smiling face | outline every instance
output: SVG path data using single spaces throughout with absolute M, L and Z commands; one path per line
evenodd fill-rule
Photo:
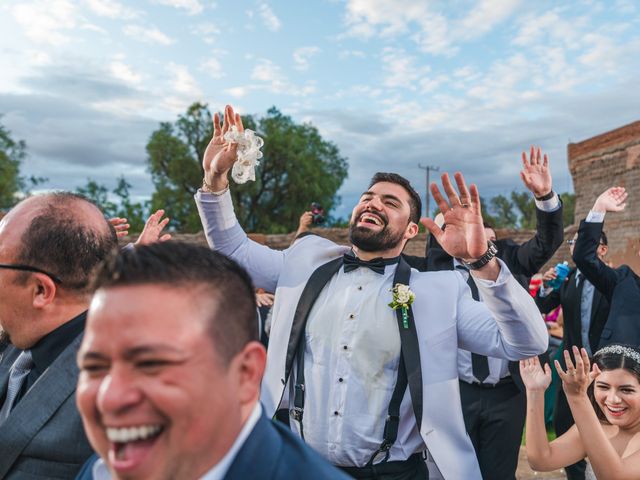
M 115 478 L 142 479 L 198 478 L 208 471 L 228 450 L 242 426 L 241 402 L 237 399 L 240 383 L 235 357 L 226 365 L 216 351 L 208 328 L 211 311 L 215 309 L 215 301 L 194 301 L 194 294 L 185 290 L 156 285 L 141 285 L 99 289 L 91 303 L 85 336 L 78 357 L 81 372 L 77 390 L 77 401 L 89 439 L 94 448 L 105 461 Z
M 380 182 L 371 186 L 369 190 L 362 195 L 359 202 L 353 210 L 350 222 L 350 241 L 356 248 L 365 252 L 378 252 L 382 255 L 391 250 L 391 255 L 399 255 L 407 240 L 416 235 L 418 230 L 417 225 L 410 220 L 410 197 L 407 191 L 400 185 L 389 182 Z
M 627 370 L 622 368 L 618 368 L 613 370 L 605 370 L 594 380 L 594 397 L 596 402 L 608 421 L 612 424 L 624 429 L 631 429 L 640 426 L 640 385 L 637 377 Z

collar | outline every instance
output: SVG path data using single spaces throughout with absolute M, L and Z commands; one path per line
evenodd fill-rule
M 385 266 L 389 265 L 393 265 L 399 263 L 400 257 L 401 256 L 382 258 L 384 257 L 377 257 L 370 260 L 363 260 L 359 258 L 355 252 L 351 248 L 345 255 L 351 256 L 363 262 L 379 262 L 384 263 Z
M 34 364 L 34 368 L 40 376 L 46 369 L 47 369 L 70 343 L 84 330 L 86 321 L 87 312 L 85 311 L 72 319 L 56 328 L 38 341 L 31 349 Z

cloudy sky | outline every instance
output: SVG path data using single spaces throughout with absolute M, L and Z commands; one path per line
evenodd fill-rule
M 566 145 L 640 119 L 640 6 L 633 0 L 526 1 L 522 0 L 267 0 L 151 0 L 125 1 L 93 0 L 3 0 L 0 4 L 0 120 L 19 138 L 27 141 L 29 154 L 23 173 L 49 177 L 47 187 L 73 189 L 92 178 L 112 188 L 121 173 L 133 184 L 136 198 L 147 198 L 153 189 L 146 168 L 145 143 L 160 121 L 172 121 L 194 101 L 204 101 L 217 110 L 230 102 L 243 113 L 263 114 L 272 104 L 298 121 L 311 122 L 349 158 L 349 177 L 340 190 L 343 202 L 336 213 L 345 216 L 375 170 L 394 170 L 412 179 L 423 193 L 425 172 L 418 165 L 435 165 L 449 172 L 460 168 L 487 198 L 519 187 L 519 151 L 535 143 L 550 153 L 556 190 L 572 191 L 566 160 Z

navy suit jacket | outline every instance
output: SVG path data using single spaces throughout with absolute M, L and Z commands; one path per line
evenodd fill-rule
M 263 414 L 236 456 L 225 476 L 225 480 L 245 480 L 249 479 L 264 480 L 290 479 L 321 480 L 331 479 L 340 480 L 347 480 L 352 478 L 330 464 L 302 442 L 287 428 L 279 422 L 270 420 Z M 98 457 L 94 456 L 85 464 L 76 480 L 92 480 L 92 466 Z
M 573 255 L 573 259 L 579 269 L 586 277 L 604 296 L 609 301 L 610 307 L 609 314 L 600 336 L 599 348 L 614 343 L 640 345 L 640 278 L 626 264 L 614 270 L 597 257 L 597 251 L 604 223 L 587 222 L 583 220 L 580 225 Z

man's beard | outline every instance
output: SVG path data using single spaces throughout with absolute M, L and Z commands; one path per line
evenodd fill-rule
M 349 237 L 351 244 L 363 251 L 370 252 L 376 252 L 388 250 L 395 248 L 402 241 L 404 233 L 402 231 L 395 233 L 390 230 L 386 223 L 381 231 L 374 232 L 367 228 L 363 227 L 357 227 L 357 221 L 350 225 L 349 232 Z

